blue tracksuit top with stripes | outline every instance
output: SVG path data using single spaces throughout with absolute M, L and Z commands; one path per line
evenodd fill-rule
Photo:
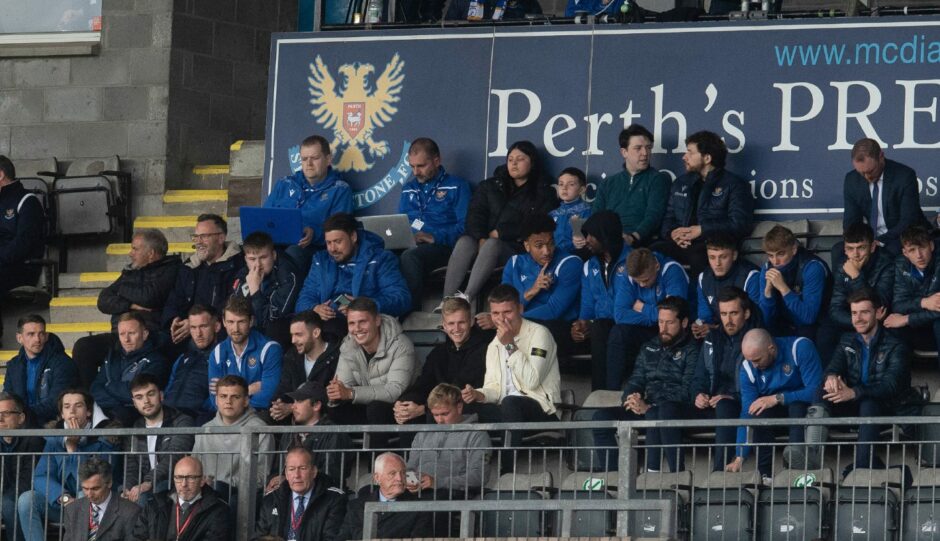
M 633 248 L 625 243 L 606 285 L 602 275 L 602 267 L 606 264 L 597 256 L 591 257 L 583 266 L 581 292 L 581 302 L 579 318 L 583 320 L 606 319 L 614 319 L 614 278 L 625 271 L 625 260 Z
M 213 349 L 209 357 L 209 381 L 231 374 L 241 376 L 250 385 L 256 382 L 261 382 L 261 390 L 250 397 L 250 407 L 257 409 L 266 409 L 270 407 L 275 392 L 280 382 L 282 355 L 282 347 L 276 342 L 269 339 L 256 330 L 251 330 L 244 350 L 240 359 L 234 354 L 231 338 L 227 338 Z M 210 411 L 216 411 L 215 394 L 211 392 L 207 405 Z
M 624 324 L 646 326 L 653 326 L 657 324 L 658 318 L 657 303 L 669 296 L 677 296 L 688 300 L 689 279 L 685 271 L 679 263 L 659 253 L 653 252 L 660 266 L 656 282 L 651 287 L 640 287 L 633 278 L 628 275 L 625 268 L 614 277 L 614 319 L 617 324 Z M 634 311 L 633 306 L 638 299 L 644 304 L 642 312 Z
M 419 231 L 433 235 L 435 244 L 453 246 L 463 232 L 471 195 L 470 186 L 465 179 L 448 174 L 441 165 L 435 178 L 423 183 L 413 178 L 403 185 L 399 203 L 399 213 L 406 214 L 415 233 Z M 415 227 L 416 220 L 420 221 L 420 229 Z
M 524 294 L 535 282 L 542 268 L 528 253 L 513 255 L 503 269 L 502 283 L 514 286 L 520 292 L 520 301 L 523 305 L 525 318 L 545 321 L 550 320 L 574 321 L 578 315 L 581 286 L 581 261 L 578 257 L 556 250 L 546 272 L 551 274 L 553 278 L 552 285 L 546 290 L 541 291 L 529 301 L 525 301 Z

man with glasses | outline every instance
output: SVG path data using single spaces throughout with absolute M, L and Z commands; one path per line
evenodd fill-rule
M 188 541 L 211 541 L 228 540 L 231 536 L 232 514 L 229 507 L 205 481 L 202 464 L 197 458 L 187 456 L 179 460 L 175 466 L 173 478 L 175 490 L 156 497 L 150 501 L 139 516 L 129 539 L 137 541 L 165 540 Z
M 128 538 L 140 511 L 138 506 L 115 495 L 112 491 L 112 467 L 108 462 L 99 458 L 91 457 L 79 468 L 79 478 L 83 496 L 70 502 L 65 506 L 63 523 L 64 533 L 61 541 L 123 541 Z
M 16 503 L 18 496 L 30 488 L 32 474 L 38 454 L 42 451 L 45 442 L 41 436 L 11 436 L 0 437 L 0 460 L 2 476 L 2 509 L 0 509 L 0 516 L 7 532 L 13 532 L 16 522 Z M 25 405 L 21 398 L 14 394 L 0 392 L 0 430 L 8 431 L 22 429 L 26 421 Z M 15 540 L 22 540 L 22 535 L 17 524 Z M 13 539 L 8 535 L 7 540 Z
M 195 252 L 182 266 L 177 276 L 175 286 L 170 293 L 163 310 L 162 326 L 167 329 L 174 344 L 181 344 L 190 337 L 189 322 L 187 312 L 195 303 L 213 307 L 220 313 L 232 291 L 231 287 L 245 263 L 239 245 L 232 241 L 226 241 L 227 225 L 224 219 L 214 214 L 203 214 L 198 217 L 195 232 L 192 236 Z

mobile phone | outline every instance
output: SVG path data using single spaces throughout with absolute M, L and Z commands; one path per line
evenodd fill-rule
M 410 470 L 406 472 L 406 483 L 410 485 L 415 485 L 419 484 L 419 479 L 417 474 L 414 470 Z
M 340 294 L 333 301 L 337 306 L 341 308 L 346 306 L 351 303 L 351 299 L 345 294 Z

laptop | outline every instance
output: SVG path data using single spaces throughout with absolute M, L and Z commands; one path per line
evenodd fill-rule
M 243 205 L 239 210 L 240 214 L 240 220 L 242 239 L 250 234 L 259 231 L 264 232 L 271 236 L 275 245 L 290 245 L 297 244 L 303 235 L 301 209 L 252 207 Z
M 400 250 L 409 249 L 415 247 L 416 245 L 408 216 L 405 214 L 395 214 L 393 215 L 381 215 L 356 217 L 362 224 L 364 229 L 373 233 L 379 236 L 383 239 L 385 245 L 385 249 L 392 250 Z

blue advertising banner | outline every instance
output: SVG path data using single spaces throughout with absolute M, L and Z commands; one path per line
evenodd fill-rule
M 407 159 L 408 142 L 423 135 L 438 141 L 446 168 L 476 184 L 505 161 L 507 147 L 517 140 L 529 139 L 542 149 L 548 170 L 555 173 L 570 165 L 585 169 L 593 185 L 624 167 L 617 141 L 619 130 L 634 122 L 647 126 L 655 135 L 653 166 L 680 175 L 685 136 L 705 128 L 722 135 L 730 150 L 728 169 L 750 180 L 759 214 L 816 219 L 837 218 L 842 209 L 842 178 L 851 167 L 850 150 L 857 138 L 870 137 L 879 141 L 889 157 L 918 171 L 922 206 L 933 212 L 938 209 L 940 60 L 940 18 L 912 17 L 892 19 L 845 19 L 833 22 L 704 23 L 667 25 L 575 26 L 275 35 L 272 46 L 266 150 L 265 194 L 273 181 L 297 169 L 298 143 L 309 134 L 322 134 L 333 143 L 333 164 L 353 187 L 358 214 L 395 213 L 401 185 L 410 175 Z

